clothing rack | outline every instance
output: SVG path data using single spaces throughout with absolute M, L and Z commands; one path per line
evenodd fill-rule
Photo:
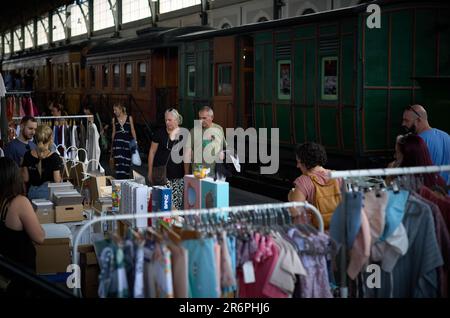
M 124 214 L 99 217 L 92 219 L 82 226 L 76 236 L 73 244 L 72 257 L 73 264 L 78 265 L 79 263 L 78 248 L 80 240 L 85 230 L 95 223 L 103 221 L 114 221 L 123 220 L 142 219 L 165 218 L 179 216 L 188 216 L 208 214 L 229 213 L 256 211 L 291 208 L 302 207 L 310 209 L 318 220 L 319 226 L 319 231 L 323 233 L 324 231 L 324 223 L 320 211 L 314 206 L 307 202 L 286 202 L 288 203 L 265 204 L 251 205 L 227 207 L 222 208 L 200 209 L 162 212 L 158 212 L 143 214 Z M 74 288 L 74 294 L 80 296 L 82 291 L 78 288 Z
M 424 166 L 412 167 L 390 168 L 368 169 L 355 170 L 335 171 L 329 172 L 329 179 L 336 179 L 341 178 L 345 180 L 342 183 L 342 193 L 346 193 L 347 189 L 346 179 L 350 178 L 365 177 L 371 177 L 399 175 L 408 175 L 430 173 L 437 173 L 450 171 L 450 165 L 444 165 L 440 166 Z M 344 236 L 343 242 L 343 246 L 341 250 L 341 260 L 340 264 L 341 272 L 341 285 L 340 290 L 342 298 L 347 298 L 348 293 L 346 267 L 347 269 L 346 258 L 347 260 L 346 250 L 347 248 L 345 243 L 347 239 L 346 234 L 347 216 L 345 212 L 344 215 L 341 226 L 341 230 Z M 345 205 L 345 195 L 343 195 L 341 203 Z
M 450 171 L 450 165 L 444 165 L 440 166 L 428 166 L 410 167 L 394 168 L 358 170 L 332 171 L 328 174 L 331 179 L 341 178 L 358 177 L 380 176 L 401 175 L 417 174 L 428 173 L 436 173 Z
M 33 93 L 33 91 L 9 91 L 5 92 L 6 97 L 8 95 L 29 95 Z
M 86 119 L 95 117 L 92 115 L 72 115 L 68 116 L 39 116 L 33 117 L 38 120 L 57 119 L 79 119 L 86 118 Z M 21 117 L 13 117 L 13 120 L 20 120 L 23 118 Z

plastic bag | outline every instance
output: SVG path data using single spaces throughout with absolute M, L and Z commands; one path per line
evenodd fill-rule
M 142 162 L 141 161 L 141 159 L 137 148 L 133 153 L 132 156 L 132 164 L 136 166 L 141 166 Z

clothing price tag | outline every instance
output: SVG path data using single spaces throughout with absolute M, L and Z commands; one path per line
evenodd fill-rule
M 255 274 L 254 267 L 252 261 L 248 261 L 243 264 L 243 271 L 244 279 L 244 283 L 248 284 L 253 283 L 256 281 L 255 278 Z

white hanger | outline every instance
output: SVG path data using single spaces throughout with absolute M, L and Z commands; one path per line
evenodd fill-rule
M 101 165 L 99 161 L 100 160 L 94 159 L 90 159 L 87 164 L 87 167 L 89 167 L 89 165 L 91 162 L 95 162 L 98 163 L 99 168 L 100 172 L 101 173 L 105 173 L 105 171 L 103 167 Z

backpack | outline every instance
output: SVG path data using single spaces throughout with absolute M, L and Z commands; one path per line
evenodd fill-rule
M 330 224 L 332 215 L 334 211 L 339 204 L 341 200 L 341 192 L 339 186 L 338 180 L 334 179 L 330 179 L 324 184 L 320 184 L 316 176 L 312 175 L 308 175 L 312 182 L 315 190 L 314 201 L 314 205 L 320 212 L 322 216 L 324 224 L 324 228 L 328 229 Z M 313 218 L 313 224 L 318 228 L 318 222 L 316 218 Z

